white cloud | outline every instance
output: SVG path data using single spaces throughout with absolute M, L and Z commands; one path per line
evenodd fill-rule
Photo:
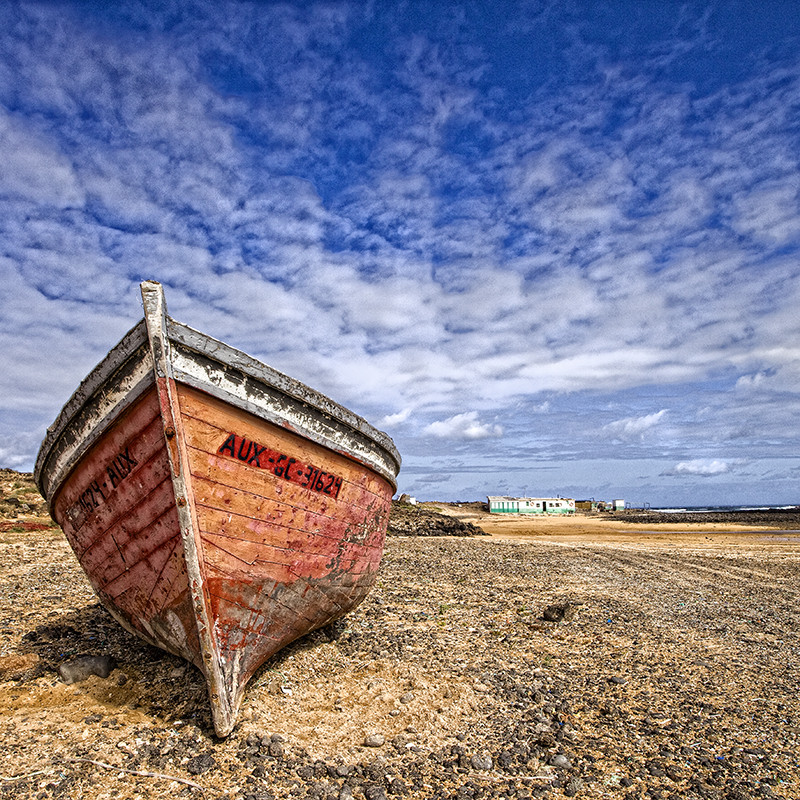
M 405 408 L 399 412 L 383 417 L 379 424 L 384 427 L 391 428 L 404 422 L 408 419 L 412 412 L 412 408 Z
M 645 433 L 659 424 L 668 412 L 667 408 L 647 415 L 636 417 L 629 417 L 613 421 L 604 425 L 602 430 L 615 439 L 629 441 L 642 440 Z
M 463 440 L 471 440 L 502 437 L 503 429 L 500 425 L 481 422 L 478 418 L 478 412 L 472 411 L 455 415 L 444 420 L 433 422 L 424 429 L 424 433 L 430 434 L 440 438 Z
M 39 135 L 34 127 L 28 127 L 20 119 L 14 119 L 0 108 L 0 150 L 3 154 L 2 193 L 20 200 L 63 208 L 83 206 L 85 195 L 71 163 L 58 149 L 58 145 Z
M 683 461 L 678 463 L 668 472 L 663 474 L 676 475 L 684 475 L 702 477 L 710 477 L 720 475 L 727 473 L 731 470 L 731 466 L 729 462 L 717 459 L 695 459 L 688 461 Z

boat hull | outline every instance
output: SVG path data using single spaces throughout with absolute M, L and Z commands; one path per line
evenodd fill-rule
M 167 319 L 160 286 L 143 284 L 147 327 L 136 327 L 85 380 L 49 432 L 37 461 L 36 480 L 102 603 L 128 629 L 155 645 L 194 662 L 206 675 L 215 729 L 222 737 L 232 730 L 247 681 L 270 656 L 293 640 L 342 616 L 360 603 L 374 583 L 381 557 L 399 457 L 387 437 L 328 399 L 216 341 Z
M 223 671 L 230 690 L 245 683 L 267 657 L 302 634 L 333 622 L 362 601 L 375 581 L 382 554 L 393 488 L 384 478 L 321 446 L 188 387 L 180 387 L 178 392 L 189 455 L 188 461 L 203 557 L 202 566 L 218 645 L 226 655 Z

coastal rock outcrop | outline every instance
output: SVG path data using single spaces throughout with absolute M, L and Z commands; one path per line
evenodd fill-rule
M 415 505 L 393 500 L 387 532 L 387 536 L 484 536 L 488 534 L 476 525 L 434 511 L 422 505 Z

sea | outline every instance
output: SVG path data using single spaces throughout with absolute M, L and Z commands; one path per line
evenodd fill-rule
M 755 506 L 726 506 L 700 506 L 678 507 L 662 507 L 648 506 L 644 509 L 633 507 L 639 510 L 646 510 L 661 513 L 695 513 L 699 514 L 708 513 L 734 512 L 745 511 L 779 511 L 783 510 L 790 511 L 798 509 L 798 505 L 777 505 Z

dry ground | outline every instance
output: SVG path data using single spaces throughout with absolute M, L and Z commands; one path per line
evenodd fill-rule
M 798 667 L 798 533 L 789 531 L 727 532 L 722 528 L 644 533 L 608 519 L 575 518 L 570 521 L 489 520 L 473 509 L 443 506 L 448 513 L 473 515 L 493 535 L 475 538 L 390 537 L 378 584 L 364 604 L 334 628 L 308 636 L 271 660 L 249 685 L 240 725 L 226 741 L 213 738 L 202 679 L 195 669 L 134 639 L 101 610 L 58 529 L 29 530 L 46 523 L 23 479 L 2 474 L 4 496 L 29 497 L 1 509 L 8 524 L 0 527 L 0 727 L 4 745 L 0 798 L 291 798 L 584 798 L 800 798 Z M 112 655 L 117 666 L 108 677 L 65 686 L 57 666 L 79 654 Z M 543 611 L 555 603 L 567 614 L 563 622 L 544 622 Z

